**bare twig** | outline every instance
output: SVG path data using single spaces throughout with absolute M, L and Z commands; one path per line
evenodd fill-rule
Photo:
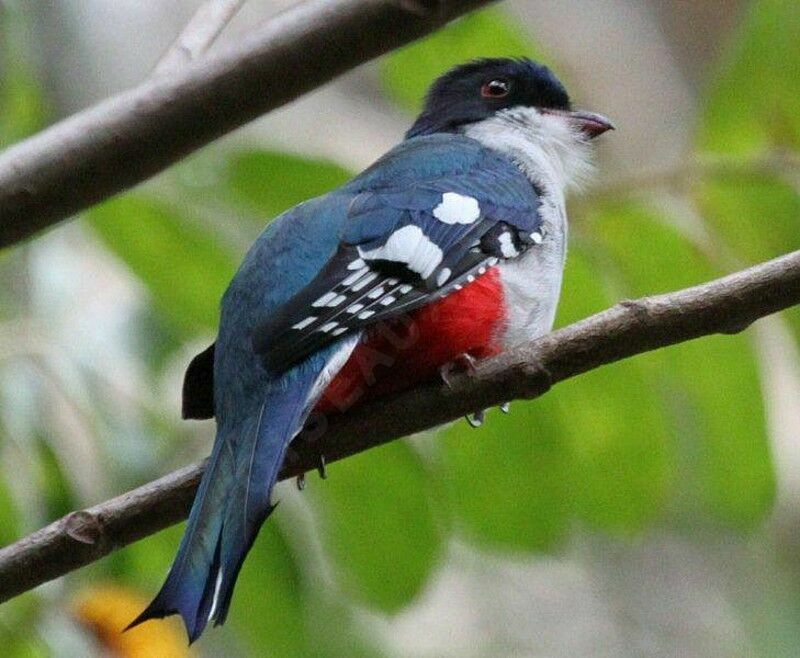
M 768 174 L 780 176 L 800 172 L 800 155 L 790 150 L 777 150 L 754 156 L 724 155 L 701 155 L 671 166 L 642 171 L 613 180 L 602 181 L 576 202 L 581 205 L 590 205 L 598 200 L 617 199 L 624 195 L 651 192 L 654 188 L 663 189 L 682 189 L 705 178 L 735 175 L 760 176 Z
M 154 71 L 156 76 L 174 73 L 188 63 L 197 59 L 204 54 L 243 5 L 245 0 L 206 0 L 201 5 L 182 31 L 173 44 L 158 63 Z
M 443 424 L 473 411 L 518 398 L 532 399 L 545 393 L 552 385 L 600 366 L 644 352 L 710 334 L 739 332 L 761 317 L 800 303 L 800 250 L 791 254 L 702 285 L 677 292 L 620 303 L 608 310 L 550 334 L 526 346 L 480 363 L 474 372 L 453 377 L 452 388 L 433 383 L 332 418 L 326 431 L 311 442 L 302 435 L 295 441 L 280 478 L 289 478 L 317 467 L 319 453 L 333 462 L 388 441 Z M 111 552 L 185 518 L 204 466 L 200 464 L 185 468 L 97 506 L 71 514 L 0 551 L 0 602 L 98 559 Z
M 487 3 L 491 0 L 309 0 L 276 17 L 233 46 L 189 63 L 172 76 L 155 76 L 143 84 L 61 122 L 0 154 L 0 247 L 22 240 L 78 211 L 142 181 L 218 137 L 328 81 L 355 66 L 432 31 L 454 18 Z

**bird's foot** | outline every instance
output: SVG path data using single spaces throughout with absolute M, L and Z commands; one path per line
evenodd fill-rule
M 471 427 L 476 428 L 481 427 L 484 421 L 485 415 L 485 410 L 480 410 L 472 414 L 466 416 L 465 418 Z
M 327 471 L 326 460 L 324 455 L 320 453 L 319 458 L 317 470 L 321 479 L 327 479 Z
M 451 379 L 453 375 L 462 372 L 475 372 L 477 361 L 473 356 L 468 353 L 463 353 L 456 357 L 456 359 L 441 366 L 439 370 L 440 376 L 442 380 L 448 388 L 452 388 L 452 381 Z
M 300 473 L 296 478 L 296 484 L 297 488 L 299 491 L 303 491 L 305 489 L 306 481 L 305 477 L 305 473 Z

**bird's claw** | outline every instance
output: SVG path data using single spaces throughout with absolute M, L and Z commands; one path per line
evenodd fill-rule
M 470 426 L 474 428 L 478 428 L 482 426 L 485 416 L 485 410 L 480 410 L 465 417 Z
M 297 488 L 299 491 L 303 491 L 305 489 L 306 481 L 305 477 L 305 473 L 300 473 L 296 478 L 296 484 Z
M 466 352 L 459 355 L 452 361 L 445 364 L 440 367 L 439 371 L 441 379 L 448 388 L 452 388 L 451 378 L 453 374 L 466 371 L 472 373 L 476 370 L 477 359 Z

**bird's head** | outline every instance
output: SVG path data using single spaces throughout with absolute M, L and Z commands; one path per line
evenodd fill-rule
M 429 90 L 423 110 L 405 136 L 409 138 L 437 133 L 459 133 L 482 137 L 481 141 L 491 144 L 494 139 L 501 146 L 510 139 L 525 139 L 554 156 L 566 169 L 579 168 L 589 141 L 615 127 L 608 119 L 597 113 L 573 110 L 567 90 L 549 68 L 527 59 L 494 58 L 477 60 L 455 67 L 436 80 Z

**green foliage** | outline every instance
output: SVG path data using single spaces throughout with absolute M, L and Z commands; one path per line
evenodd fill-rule
M 0 477 L 0 546 L 4 546 L 14 541 L 19 535 L 20 525 L 14 499 L 13 498 L 4 477 Z
M 738 34 L 732 39 L 727 56 L 723 58 L 720 75 L 713 80 L 700 131 L 700 145 L 704 149 L 720 153 L 745 154 L 778 146 L 800 148 L 800 76 L 796 75 L 800 66 L 800 3 L 781 0 L 756 0 L 747 9 L 747 15 Z
M 713 515 L 725 523 L 742 527 L 755 525 L 770 510 L 774 494 L 774 479 L 755 355 L 748 335 L 716 336 L 678 345 L 638 359 L 657 378 L 666 408 L 672 415 L 672 434 L 684 452 L 676 487 L 692 492 L 682 499 L 684 504 L 696 507 L 702 500 Z M 722 275 L 705 255 L 675 229 L 649 212 L 635 206 L 616 205 L 599 209 L 589 218 L 593 242 L 590 249 L 597 255 L 604 251 L 610 274 L 618 281 L 620 297 L 637 297 L 691 286 Z
M 539 51 L 529 38 L 507 15 L 497 10 L 489 9 L 473 13 L 454 22 L 438 32 L 388 55 L 381 60 L 382 82 L 389 95 L 404 108 L 415 112 L 420 108 L 427 88 L 434 79 L 453 66 L 470 59 L 503 56 L 540 58 Z
M 188 335 L 201 331 L 212 331 L 217 325 L 219 301 L 236 268 L 237 260 L 233 253 L 221 247 L 216 239 L 198 223 L 165 203 L 140 194 L 132 194 L 114 199 L 92 209 L 89 214 L 94 229 L 110 250 L 118 256 L 147 287 L 155 304 L 167 318 Z
M 33 133 L 42 126 L 45 114 L 44 105 L 40 87 L 29 64 L 25 45 L 22 38 L 25 27 L 21 13 L 0 7 L 0 148 L 17 141 Z
M 508 416 L 494 410 L 489 412 L 484 426 L 480 430 L 473 429 L 463 422 L 459 422 L 440 433 L 443 456 L 441 474 L 457 527 L 471 540 L 487 547 L 511 550 L 544 550 L 554 547 L 565 535 L 570 514 L 573 510 L 570 489 L 571 454 L 565 439 L 556 401 L 551 395 L 532 402 L 513 402 Z
M 706 221 L 728 250 L 742 263 L 751 264 L 774 258 L 789 251 L 800 249 L 800 195 L 795 186 L 775 175 L 744 172 L 738 173 L 720 174 L 706 177 L 695 186 L 694 195 Z M 800 310 L 794 308 L 783 314 L 792 322 L 796 335 L 800 339 Z
M 284 211 L 310 198 L 321 195 L 347 182 L 352 174 L 340 166 L 328 161 L 311 159 L 275 151 L 251 150 L 235 153 L 227 159 L 223 172 L 223 177 L 231 203 L 248 211 L 258 213 L 260 222 L 267 218 L 272 218 Z
M 323 483 L 310 487 L 318 514 L 324 545 L 333 562 L 344 589 L 356 598 L 388 612 L 394 612 L 409 604 L 419 592 L 438 561 L 442 543 L 441 533 L 434 510 L 427 472 L 409 446 L 401 442 L 396 442 L 329 466 L 331 477 Z
M 299 569 L 291 550 L 275 523 L 270 523 L 262 529 L 243 567 L 237 583 L 236 595 L 231 607 L 230 623 L 246 641 L 252 655 L 261 655 L 264 646 L 268 646 L 275 656 L 308 656 L 308 635 L 306 631 L 304 610 L 305 602 Z

